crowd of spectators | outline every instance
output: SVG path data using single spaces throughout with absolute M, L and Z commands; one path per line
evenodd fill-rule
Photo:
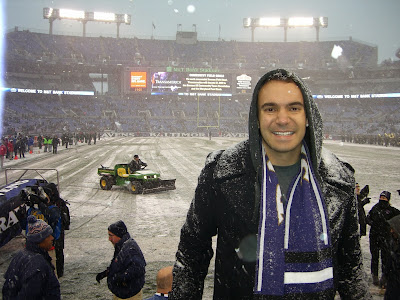
M 183 44 L 173 40 L 140 39 L 136 38 L 89 37 L 44 34 L 16 28 L 7 34 L 7 55 L 9 60 L 20 60 L 48 62 L 53 64 L 64 63 L 73 64 L 77 63 L 86 64 L 100 63 L 109 64 L 132 64 L 144 66 L 164 66 L 168 63 L 190 67 L 211 66 L 222 68 L 256 68 L 263 64 L 271 67 L 277 64 L 286 67 L 296 66 L 314 68 L 328 67 L 332 68 L 339 67 L 342 63 L 366 67 L 376 64 L 378 59 L 378 47 L 356 41 L 351 38 L 335 41 L 295 42 L 244 42 L 219 40 L 219 41 L 196 41 L 190 44 Z M 348 55 L 343 61 L 334 59 L 330 56 L 334 45 L 341 47 Z
M 64 36 L 52 35 L 17 29 L 7 34 L 6 55 L 7 66 L 4 80 L 7 86 L 24 89 L 77 90 L 96 91 L 94 96 L 58 95 L 31 93 L 5 93 L 3 120 L 3 135 L 13 137 L 19 133 L 29 136 L 61 136 L 66 133 L 93 132 L 128 132 L 137 134 L 160 133 L 211 133 L 215 135 L 230 133 L 246 133 L 251 92 L 227 97 L 199 97 L 170 95 L 124 94 L 121 87 L 122 69 L 133 65 L 150 66 L 177 66 L 213 68 L 235 71 L 242 69 L 256 77 L 268 68 L 279 66 L 288 66 L 298 72 L 308 83 L 313 93 L 321 95 L 379 93 L 398 92 L 400 68 L 394 63 L 385 62 L 384 66 L 377 66 L 377 48 L 352 39 L 341 41 L 321 42 L 272 43 L 225 41 L 197 41 L 191 45 L 180 44 L 174 40 Z M 399 98 L 349 99 L 340 98 L 316 99 L 324 121 L 324 133 L 326 137 L 347 141 L 399 146 L 400 120 Z M 107 74 L 108 92 L 97 91 L 90 76 L 91 72 L 100 72 Z M 346 65 L 339 59 L 334 61 L 330 55 L 333 45 L 340 45 L 346 52 Z
M 208 98 L 165 96 L 161 99 L 157 96 L 124 97 L 110 96 L 53 96 L 6 93 L 3 121 L 3 134 L 13 136 L 21 132 L 27 135 L 56 135 L 61 136 L 66 132 L 128 132 L 137 134 L 160 133 L 194 133 L 211 131 L 215 135 L 230 133 L 246 133 L 250 95 L 239 95 L 230 97 Z M 320 99 L 316 101 L 320 109 L 324 122 L 324 133 L 327 138 L 341 139 L 345 141 L 399 146 L 400 120 L 400 108 L 398 104 L 399 99 L 378 99 L 348 100 L 341 99 Z

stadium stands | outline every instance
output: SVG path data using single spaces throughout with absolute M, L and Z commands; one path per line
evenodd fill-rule
M 152 39 L 62 36 L 16 30 L 7 34 L 5 83 L 7 88 L 73 91 L 92 91 L 95 95 L 50 95 L 34 93 L 6 93 L 4 109 L 3 134 L 22 132 L 29 134 L 55 133 L 60 135 L 66 130 L 71 132 L 95 129 L 99 131 L 110 130 L 136 133 L 163 132 L 206 132 L 210 129 L 214 134 L 247 133 L 247 115 L 251 94 L 234 94 L 230 96 L 213 98 L 171 95 L 125 94 L 122 81 L 124 68 L 137 66 L 158 67 L 212 68 L 234 73 L 240 70 L 260 76 L 269 69 L 276 67 L 284 67 L 295 70 L 307 80 L 315 95 L 354 95 L 400 93 L 400 63 L 377 65 L 377 47 L 350 39 L 325 42 L 254 43 L 231 41 L 199 41 L 195 44 L 181 44 L 171 40 L 156 40 Z M 325 124 L 324 130 L 327 137 L 339 138 L 345 134 L 377 136 L 387 133 L 400 135 L 400 98 L 375 97 L 371 99 L 346 99 L 340 97 L 332 99 L 317 99 Z M 98 88 L 99 81 L 90 76 L 94 73 L 107 74 L 105 93 Z M 346 55 L 336 60 L 331 57 L 333 45 L 339 45 Z

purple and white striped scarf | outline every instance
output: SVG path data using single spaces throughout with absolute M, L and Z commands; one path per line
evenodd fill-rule
M 303 143 L 301 151 L 301 170 L 289 187 L 288 198 L 286 209 L 281 199 L 282 193 L 275 171 L 263 148 L 263 182 L 260 206 L 260 219 L 258 235 L 255 293 L 267 295 L 279 295 L 322 292 L 333 288 L 333 271 L 331 255 L 331 246 L 328 222 L 323 197 L 312 168 L 307 146 Z

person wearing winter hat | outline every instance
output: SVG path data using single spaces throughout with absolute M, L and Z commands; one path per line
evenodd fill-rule
M 379 202 L 372 207 L 367 216 L 366 220 L 370 227 L 369 239 L 371 258 L 371 271 L 373 284 L 382 287 L 386 287 L 386 279 L 383 273 L 386 267 L 387 255 L 387 245 L 390 239 L 390 226 L 388 220 L 400 214 L 400 210 L 390 205 L 391 192 L 387 191 L 382 191 L 379 198 Z M 381 260 L 381 265 L 382 275 L 379 280 L 379 260 Z
M 386 266 L 384 273 L 387 280 L 386 290 L 384 300 L 396 300 L 400 299 L 400 215 L 390 219 L 388 222 L 390 226 L 391 234 L 391 238 L 389 242 L 388 249 L 388 254 Z
M 108 232 L 109 240 L 113 245 L 115 249 L 113 258 L 108 268 L 104 271 L 97 274 L 96 279 L 99 283 L 103 278 L 107 277 L 107 283 L 110 290 L 114 295 L 113 299 L 130 299 L 141 300 L 143 296 L 142 290 L 145 280 L 145 270 L 146 262 L 142 252 L 139 246 L 136 242 L 130 235 L 124 222 L 120 220 L 108 226 Z
M 54 239 L 52 235 L 53 231 L 51 227 L 45 221 L 38 219 L 31 214 L 27 219 L 28 225 L 28 229 L 26 237 L 26 247 L 22 250 L 18 252 L 11 262 L 4 276 L 5 280 L 2 291 L 3 300 L 20 299 L 48 299 L 54 300 L 61 299 L 59 282 L 55 274 L 54 268 L 51 263 L 51 259 L 48 253 L 52 245 Z

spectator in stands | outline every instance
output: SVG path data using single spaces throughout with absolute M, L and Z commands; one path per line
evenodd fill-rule
M 167 300 L 168 298 L 168 293 L 172 290 L 173 274 L 172 275 L 173 266 L 169 266 L 163 268 L 158 271 L 156 279 L 156 285 L 157 283 L 156 292 L 152 297 L 145 299 L 148 300 L 163 300 L 161 299 Z

